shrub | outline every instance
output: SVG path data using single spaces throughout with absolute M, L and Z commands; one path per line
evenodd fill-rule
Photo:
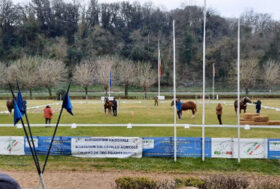
M 215 175 L 206 179 L 204 185 L 201 187 L 199 188 L 204 189 L 240 189 L 244 189 L 248 188 L 249 184 L 248 180 L 246 178 L 234 176 L 227 176 L 219 175 Z
M 191 186 L 201 188 L 205 183 L 205 181 L 199 178 L 195 178 L 191 177 L 189 178 L 177 178 L 175 179 L 176 187 L 187 186 Z
M 127 177 L 123 177 L 121 178 L 117 178 L 119 179 L 115 180 L 116 186 L 117 189 L 157 189 L 157 183 L 154 181 L 143 177 L 137 178 Z

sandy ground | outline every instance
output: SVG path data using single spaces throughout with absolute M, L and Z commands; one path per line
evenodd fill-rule
M 115 179 L 125 176 L 138 177 L 146 177 L 161 181 L 165 180 L 172 180 L 179 177 L 205 177 L 218 173 L 208 172 L 198 172 L 185 174 L 173 173 L 146 172 L 126 171 L 97 171 L 81 172 L 77 171 L 55 172 L 48 171 L 44 174 L 44 178 L 47 189 L 111 189 L 115 187 Z M 38 185 L 38 177 L 36 172 L 32 171 L 4 171 L 4 173 L 8 174 L 18 181 L 22 188 L 27 189 L 36 188 Z M 257 174 L 252 174 L 248 175 L 247 173 L 240 173 L 235 175 L 247 177 L 251 181 L 261 180 L 265 180 L 269 179 L 280 183 L 280 176 L 265 176 Z
M 99 171 L 81 172 L 77 171 L 57 172 L 53 172 L 49 171 L 44 174 L 45 183 L 48 189 L 111 189 L 115 187 L 114 181 L 118 178 L 124 176 L 143 177 L 147 177 L 161 180 L 169 180 L 177 176 L 177 174 L 151 173 L 138 172 L 130 171 Z M 37 173 L 33 171 L 28 172 L 18 171 L 4 171 L 4 173 L 9 175 L 16 179 L 19 183 L 22 188 L 36 188 L 38 184 L 38 178 Z

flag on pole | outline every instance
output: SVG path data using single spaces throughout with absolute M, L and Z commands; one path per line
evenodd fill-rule
M 110 89 L 112 85 L 112 81 L 111 72 L 110 70 L 109 79 L 109 83 Z
M 17 95 L 17 99 L 16 99 L 18 107 L 20 111 L 24 116 L 25 113 L 25 109 L 24 104 L 20 90 Z
M 161 78 L 162 74 L 161 61 L 161 59 L 159 55 L 158 62 L 159 75 Z
M 22 119 L 23 115 L 20 110 L 19 108 L 16 100 L 14 100 L 14 124 L 15 126 L 18 122 L 18 121 Z
M 216 74 L 215 63 L 213 63 L 213 77 L 216 77 Z
M 72 104 L 70 98 L 68 94 L 67 95 L 66 93 L 65 98 L 63 102 L 63 108 L 65 108 L 69 114 L 70 113 L 72 115 L 73 115 L 72 110 L 73 109 Z

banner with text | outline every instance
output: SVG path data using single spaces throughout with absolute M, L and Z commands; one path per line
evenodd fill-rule
M 242 138 L 241 140 L 240 138 L 240 157 L 243 158 L 267 158 L 267 139 L 257 139 L 259 138 L 246 139 Z M 217 158 L 238 158 L 238 139 L 236 138 L 212 138 L 212 157 Z
M 268 139 L 268 159 L 280 159 L 280 139 Z
M 170 157 L 174 156 L 174 138 L 172 137 L 144 137 L 143 140 L 143 156 L 150 157 Z M 177 137 L 177 156 L 180 157 L 201 157 L 202 155 L 202 138 L 182 137 Z M 205 157 L 211 157 L 211 138 L 205 138 Z
M 52 148 L 50 154 L 53 155 L 71 155 L 71 138 L 73 137 L 55 137 L 54 140 Z M 52 137 L 33 137 L 35 148 L 38 155 L 46 155 L 48 151 Z M 24 150 L 26 155 L 31 155 L 30 149 L 28 143 L 26 139 L 26 137 L 24 137 L 25 139 L 25 146 Z
M 1 136 L 0 139 L 0 154 L 3 155 L 24 155 L 24 137 L 18 136 Z
M 78 157 L 83 157 L 106 158 L 125 158 L 132 157 L 141 158 L 142 156 L 142 138 L 136 137 L 73 137 L 71 143 L 72 155 Z

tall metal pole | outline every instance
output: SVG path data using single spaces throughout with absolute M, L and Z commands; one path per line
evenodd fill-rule
M 160 84 L 161 70 L 161 63 L 160 60 L 161 62 L 160 57 L 160 52 L 159 39 L 158 42 L 158 96 L 160 96 Z
M 176 110 L 177 112 L 176 103 L 176 53 L 175 48 L 176 50 L 175 35 L 175 22 L 173 19 L 173 94 L 174 110 L 174 160 L 176 163 L 177 157 L 177 141 L 176 134 L 177 136 L 176 129 Z
M 111 74 L 110 76 L 111 72 L 110 70 L 109 75 L 109 96 L 110 98 L 111 88 L 111 80 L 110 82 L 111 78 Z
M 238 163 L 240 163 L 240 16 L 238 19 L 238 38 L 237 43 L 238 41 L 237 48 L 237 99 L 238 97 L 237 101 L 238 105 L 237 114 L 238 134 Z
M 205 126 L 204 128 L 205 122 L 205 56 L 206 42 L 205 44 L 206 38 L 206 0 L 204 0 L 204 17 L 203 34 L 203 97 L 202 102 L 203 106 L 202 119 L 202 126 L 203 124 L 202 131 L 202 161 L 206 160 L 205 159 Z
M 212 90 L 212 98 L 215 99 L 215 95 L 214 97 L 215 93 L 215 73 L 216 75 L 215 67 L 215 63 L 213 63 L 213 77 Z

